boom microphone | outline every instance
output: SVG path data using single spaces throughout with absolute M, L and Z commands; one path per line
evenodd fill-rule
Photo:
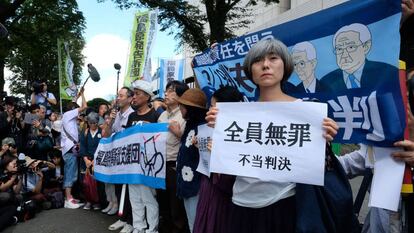
M 117 63 L 115 63 L 114 66 L 115 69 L 119 71 L 121 69 L 121 65 Z
M 98 72 L 95 67 L 91 64 L 90 63 L 86 66 L 88 67 L 88 72 L 90 76 L 93 81 L 98 82 L 100 80 L 100 76 Z

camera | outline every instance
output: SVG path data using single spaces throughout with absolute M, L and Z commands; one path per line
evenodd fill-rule
M 9 174 L 5 173 L 2 173 L 0 176 L 0 183 L 4 183 L 8 181 L 10 179 Z
M 24 159 L 22 160 L 19 158 L 17 161 L 17 173 L 22 174 L 26 174 L 24 173 L 28 172 L 29 169 L 27 165 L 25 160 Z
M 34 94 L 38 94 L 42 92 L 43 92 L 44 84 L 43 82 L 39 81 L 34 81 L 32 85 L 33 91 L 36 93 Z

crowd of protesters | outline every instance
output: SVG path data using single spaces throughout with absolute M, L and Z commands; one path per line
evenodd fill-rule
M 24 106 L 18 98 L 10 97 L 3 98 L 0 108 L 0 138 L 1 142 L 0 185 L 0 230 L 12 224 L 32 218 L 40 211 L 55 208 L 83 209 L 109 215 L 121 214 L 115 223 L 108 226 L 109 230 L 124 233 L 161 232 L 184 233 L 239 233 L 300 232 L 297 224 L 311 224 L 301 220 L 302 209 L 296 203 L 304 198 L 300 191 L 304 188 L 297 184 L 261 180 L 253 178 L 212 173 L 210 178 L 196 171 L 199 160 L 199 152 L 195 138 L 199 125 L 205 123 L 214 128 L 218 110 L 216 102 L 243 102 L 243 96 L 235 87 L 223 86 L 215 92 L 210 101 L 200 89 L 190 88 L 181 81 L 171 81 L 166 86 L 164 99 L 155 98 L 151 83 L 137 79 L 130 87 L 121 87 L 112 105 L 100 104 L 96 110 L 87 107 L 83 89 L 79 91 L 80 106 L 74 101 L 66 105 L 63 114 L 52 111 L 57 102 L 53 94 L 47 91 L 47 82 L 36 82 L 29 106 Z M 166 190 L 156 189 L 140 184 L 118 184 L 104 183 L 93 179 L 94 155 L 101 138 L 108 137 L 136 124 L 169 122 L 166 149 Z M 245 57 L 243 66 L 246 77 L 259 88 L 259 102 L 298 102 L 303 101 L 285 94 L 283 87 L 295 67 L 286 46 L 276 39 L 262 40 L 254 45 Z M 362 229 L 363 232 L 399 232 L 398 228 L 389 227 L 396 218 L 396 213 L 373 208 Z M 344 200 L 336 206 L 342 218 L 335 219 L 334 232 L 362 232 L 352 208 L 352 193 L 350 200 Z M 351 176 L 360 174 L 366 169 L 365 146 L 359 150 L 336 159 L 327 155 L 328 160 L 333 160 L 342 165 L 338 169 Z M 410 140 L 396 142 L 395 146 L 402 147 L 406 150 L 391 155 L 401 160 L 414 167 L 414 136 Z M 326 118 L 321 122 L 328 149 L 339 128 L 333 119 Z M 403 19 L 412 23 L 413 3 L 409 1 L 411 13 L 403 12 Z M 414 117 L 409 113 L 408 128 L 414 133 Z M 122 211 L 120 201 L 124 192 L 124 203 Z M 403 37 L 409 29 L 401 27 Z M 413 75 L 412 66 L 409 66 L 409 76 Z M 208 146 L 209 150 L 214 142 L 210 141 Z

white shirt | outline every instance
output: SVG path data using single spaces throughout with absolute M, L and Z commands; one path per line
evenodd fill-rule
M 72 139 L 76 141 L 77 142 L 79 142 L 79 133 L 77 124 L 77 120 L 79 111 L 79 108 L 65 112 L 63 115 L 62 120 L 62 124 L 61 141 L 62 153 L 65 154 L 75 145 Z M 67 136 L 66 133 L 70 134 L 71 138 Z
M 42 103 L 49 104 L 47 105 L 51 106 L 49 102 L 43 97 L 43 95 L 47 97 L 49 99 L 56 99 L 54 95 L 52 94 L 54 93 L 48 92 L 41 92 L 43 93 L 36 94 L 35 97 L 35 103 L 37 104 Z M 51 110 L 49 109 L 48 108 L 46 113 L 47 115 L 51 114 Z
M 175 135 L 169 131 L 168 130 L 167 139 L 167 148 L 166 153 L 167 161 L 176 161 L 180 145 L 180 138 Z M 172 120 L 177 121 L 180 126 L 181 132 L 183 132 L 185 128 L 186 122 L 183 118 L 178 106 L 177 108 L 171 111 L 172 112 L 165 111 L 161 114 L 158 120 L 158 122 L 164 123 L 162 122 L 168 123 Z
M 353 151 L 349 153 L 342 156 L 337 157 L 342 166 L 349 177 L 354 177 L 363 174 L 364 171 L 368 168 L 373 168 L 374 166 L 373 162 L 372 146 L 371 148 L 368 146 L 363 144 L 359 144 L 360 148 L 359 150 Z
M 314 78 L 310 84 L 306 87 L 305 85 L 304 87 L 306 92 L 306 88 L 307 89 L 311 92 L 308 93 L 315 93 L 316 87 L 316 78 Z
M 114 122 L 112 126 L 112 133 L 116 133 L 124 130 L 124 127 L 122 126 L 126 126 L 128 119 L 129 115 L 135 111 L 130 107 L 123 113 L 121 113 L 121 111 L 118 112 L 115 118 Z
M 237 176 L 233 188 L 233 193 L 232 202 L 239 206 L 251 208 L 260 208 L 268 206 L 273 204 L 282 199 L 295 195 L 295 183 L 287 182 L 265 181 L 254 178 L 249 177 Z M 303 101 L 300 99 L 298 99 L 293 102 L 298 102 Z

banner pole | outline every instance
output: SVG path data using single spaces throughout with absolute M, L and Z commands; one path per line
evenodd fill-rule
M 62 98 L 61 94 L 62 90 L 60 89 L 62 89 L 61 82 L 61 61 L 60 63 L 61 57 L 61 50 L 60 46 L 59 39 L 57 39 L 58 58 L 58 69 L 59 85 L 59 98 L 60 110 L 60 114 L 63 114 L 62 107 Z

